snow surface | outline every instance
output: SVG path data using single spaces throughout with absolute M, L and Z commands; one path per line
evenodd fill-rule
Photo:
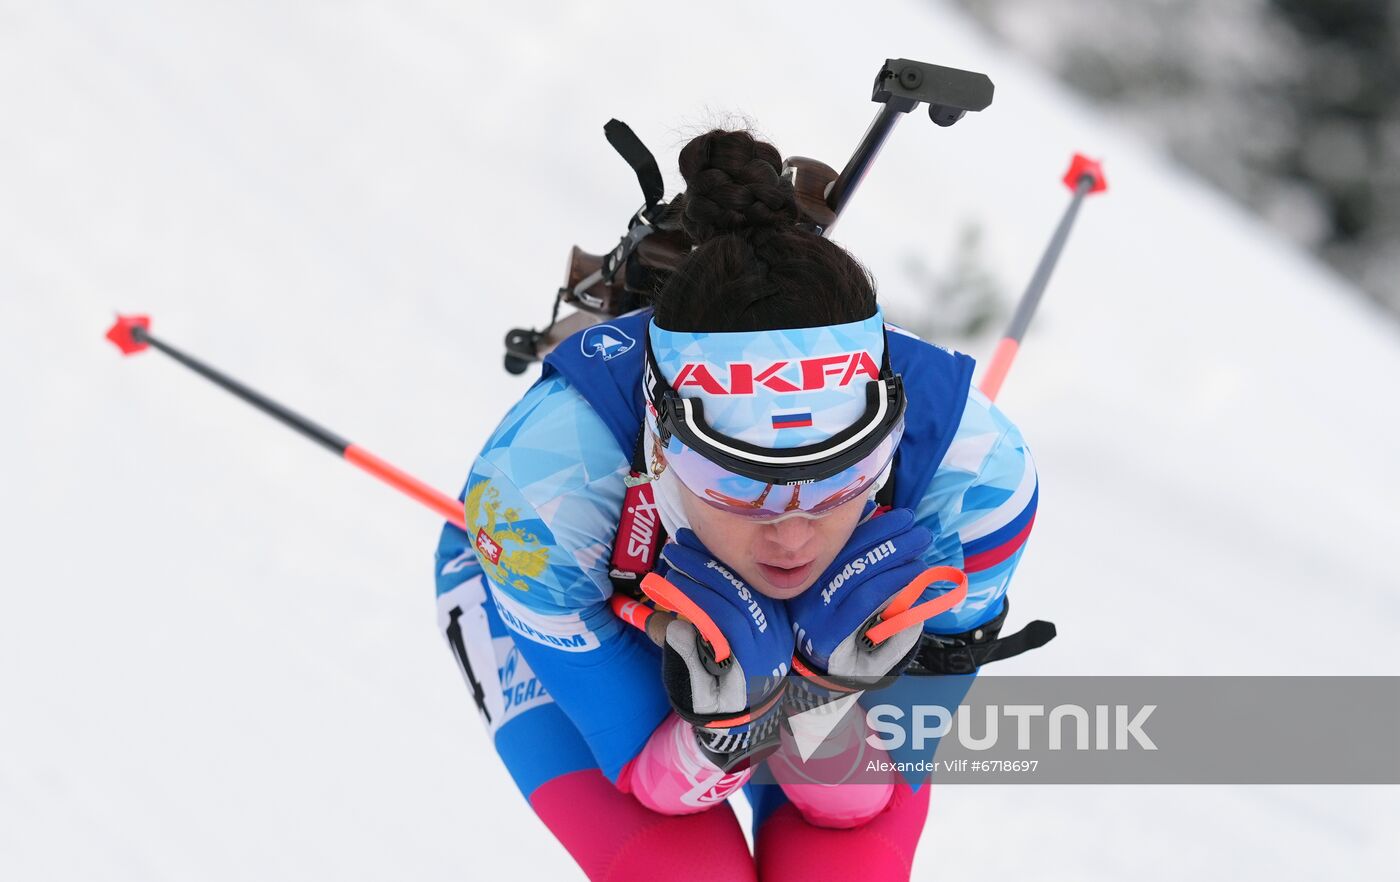
M 910 57 L 990 72 L 998 87 L 996 104 L 945 132 L 918 116 L 903 122 L 836 233 L 879 276 L 887 302 L 913 310 L 916 288 L 897 268 L 913 252 L 946 266 L 961 223 L 979 221 L 994 272 L 1013 290 L 1027 277 L 1067 197 L 1057 180 L 1073 149 L 1104 156 L 1113 191 L 1087 205 L 1001 402 L 1027 435 L 1042 473 L 1042 513 L 1014 587 L 1013 627 L 1034 616 L 1059 623 L 1055 644 L 1001 666 L 1000 674 L 1400 674 L 1397 530 L 1400 347 L 1393 327 L 1332 275 L 984 38 L 956 12 L 908 0 L 859 11 L 845 5 L 661 4 L 235 3 L 0 3 L 0 306 L 10 338 L 0 351 L 6 579 L 0 603 L 0 877 L 7 879 L 414 879 L 575 878 L 576 870 L 521 800 L 493 753 L 434 622 L 429 563 L 438 520 L 154 353 L 124 360 L 101 338 L 115 310 L 151 313 L 156 331 L 438 486 L 454 492 L 485 435 L 528 382 L 499 368 L 503 331 L 543 320 L 570 244 L 606 250 L 639 200 L 632 175 L 601 137 L 607 118 L 624 118 L 659 155 L 673 193 L 678 146 L 727 111 L 747 112 L 782 150 L 843 162 L 873 114 L 868 84 L 884 57 Z M 916 879 L 1032 873 L 1041 879 L 1395 878 L 1400 797 L 1394 787 L 945 787 L 935 794 Z

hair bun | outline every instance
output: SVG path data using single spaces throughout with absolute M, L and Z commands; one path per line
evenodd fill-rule
M 800 216 L 792 184 L 780 176 L 782 157 L 773 145 L 756 139 L 749 132 L 714 129 L 690 141 L 680 152 L 679 167 L 687 185 L 682 223 L 685 230 L 697 244 L 726 233 L 743 234 L 795 224 Z

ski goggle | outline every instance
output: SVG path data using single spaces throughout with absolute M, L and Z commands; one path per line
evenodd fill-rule
M 672 433 L 666 443 L 660 443 L 660 435 L 653 430 L 649 467 L 654 476 L 669 469 L 687 490 L 714 508 L 758 521 L 772 521 L 796 515 L 818 518 L 847 503 L 872 493 L 891 467 L 895 450 L 902 436 L 903 420 L 860 460 L 825 478 L 795 483 L 783 483 L 758 479 L 725 469 Z
M 654 476 L 669 468 L 691 493 L 715 508 L 752 519 L 767 521 L 798 514 L 816 518 L 872 491 L 891 466 L 903 429 L 906 403 L 901 379 L 885 364 L 879 379 L 866 383 L 864 413 L 856 422 L 822 442 L 791 448 L 759 447 L 720 432 L 705 421 L 703 401 L 680 396 L 661 376 L 649 348 L 646 379 L 648 428 L 651 434 L 649 467 Z

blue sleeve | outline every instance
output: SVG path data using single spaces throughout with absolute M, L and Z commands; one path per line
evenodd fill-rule
M 539 381 L 507 415 L 472 466 L 464 493 L 467 530 L 499 616 L 515 637 L 517 646 L 550 694 L 579 730 L 605 774 L 615 781 L 625 763 L 634 757 L 671 708 L 659 676 L 660 652 L 642 632 L 617 620 L 608 603 L 612 590 L 608 575 L 611 550 L 624 493 L 629 462 L 604 424 L 578 392 L 556 373 Z
M 940 634 L 960 633 L 986 623 L 1000 614 L 1009 583 L 1023 552 L 1035 516 L 1038 500 L 1038 480 L 1034 462 L 1016 426 L 976 388 L 971 389 L 956 435 L 915 512 L 917 520 L 930 529 L 936 538 L 925 558 L 930 564 L 960 567 L 968 576 L 968 595 L 962 604 L 926 623 L 926 630 Z

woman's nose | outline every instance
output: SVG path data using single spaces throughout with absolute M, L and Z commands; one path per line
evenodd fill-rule
M 770 525 L 770 537 L 775 544 L 787 550 L 797 550 L 807 543 L 815 532 L 810 520 L 802 517 L 790 517 Z

